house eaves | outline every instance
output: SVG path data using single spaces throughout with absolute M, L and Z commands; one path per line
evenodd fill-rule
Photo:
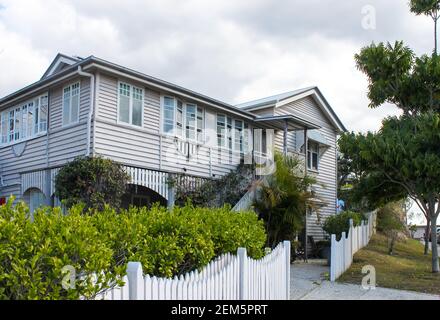
M 64 79 L 68 76 L 73 75 L 78 72 L 78 67 L 81 66 L 85 71 L 94 67 L 110 72 L 117 73 L 123 77 L 133 77 L 139 81 L 143 81 L 156 88 L 169 91 L 177 94 L 182 95 L 201 102 L 223 111 L 227 111 L 249 120 L 253 121 L 257 116 L 250 112 L 236 108 L 232 105 L 171 83 L 113 63 L 93 56 L 85 58 L 57 73 L 43 78 L 38 81 L 19 90 L 0 99 L 0 107 L 26 97 L 34 92 L 42 90 L 46 87 Z M 48 70 L 52 69 L 49 66 Z
M 237 105 L 235 106 L 239 108 L 248 111 L 254 111 L 267 108 L 274 108 L 279 107 L 308 96 L 312 96 L 323 112 L 331 122 L 336 129 L 340 132 L 346 132 L 347 130 L 343 124 L 321 92 L 317 86 L 313 86 L 292 91 L 273 96 L 252 101 Z

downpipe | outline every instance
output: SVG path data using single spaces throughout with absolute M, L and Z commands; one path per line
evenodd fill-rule
M 78 66 L 78 74 L 82 76 L 90 78 L 90 88 L 91 92 L 90 97 L 90 107 L 88 115 L 87 126 L 87 139 L 86 156 L 90 156 L 91 138 L 91 131 L 92 121 L 94 113 L 95 107 L 95 75 L 91 73 L 85 72 L 82 70 L 81 66 Z M 92 152 L 92 155 L 94 155 L 94 152 Z

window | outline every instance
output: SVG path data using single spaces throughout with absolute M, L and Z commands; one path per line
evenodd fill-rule
M 235 129 L 234 134 L 234 149 L 237 151 L 243 152 L 243 121 L 239 120 L 234 120 L 234 125 Z
M 225 132 L 226 134 L 226 117 L 227 116 L 218 114 L 217 117 L 217 132 L 218 146 L 221 147 L 225 147 L 226 143 Z
M 232 119 L 232 118 L 222 114 L 217 114 L 217 132 L 218 146 L 232 150 L 243 152 L 248 151 L 249 145 L 249 125 L 242 120 Z
M 197 108 L 197 141 L 202 142 L 204 142 L 204 138 L 203 134 L 204 130 L 204 111 L 202 108 L 198 107 Z
M 47 128 L 48 110 L 48 97 L 49 96 L 45 95 L 40 97 L 39 102 L 39 120 L 38 125 L 39 123 L 39 128 L 38 132 L 46 132 Z M 76 117 L 78 118 L 79 114 L 79 98 L 78 100 L 78 112 Z M 78 98 L 79 96 L 79 91 L 78 92 Z M 79 90 L 79 86 L 78 89 Z
M 186 107 L 186 138 L 191 140 L 195 140 L 196 136 L 196 106 L 192 104 L 187 104 Z
M 142 122 L 143 104 L 143 90 L 135 87 L 133 87 L 133 93 L 131 119 L 131 124 L 138 126 L 142 126 Z
M 318 170 L 319 166 L 319 146 L 317 143 L 311 142 L 309 141 L 308 145 L 307 160 L 308 169 L 314 170 Z
M 164 133 L 173 134 L 175 118 L 175 102 L 174 98 L 166 97 L 164 97 L 163 119 L 163 129 Z
M 67 125 L 79 122 L 79 114 L 80 92 L 80 83 L 76 83 L 71 85 L 64 88 L 63 91 L 63 125 Z M 35 115 L 35 119 L 38 123 L 38 118 L 44 116 L 42 113 L 39 105 L 36 105 Z M 33 130 L 39 130 L 39 127 L 35 126 Z M 45 111 L 47 117 L 47 107 Z
M 34 104 L 33 102 L 29 102 L 27 106 L 28 115 L 27 116 L 27 136 L 31 137 L 34 133 L 33 129 L 34 123 Z
M 163 119 L 162 124 L 164 133 L 168 134 L 172 134 L 179 137 L 194 141 L 203 142 L 204 122 L 204 112 L 203 108 L 199 107 L 195 104 L 189 103 L 185 103 L 172 97 L 165 96 L 163 99 Z
M 48 95 L 44 95 L 0 113 L 0 143 L 4 145 L 21 141 L 32 138 L 47 131 L 48 103 Z
M 16 111 L 13 110 L 9 111 L 9 137 L 8 141 L 11 142 L 15 141 L 14 140 L 14 128 L 15 122 L 14 118 L 15 112 Z
M 243 142 L 244 152 L 246 153 L 250 151 L 249 148 L 249 135 L 250 131 L 248 123 L 244 123 L 244 129 Z
M 27 130 L 28 122 L 28 108 L 27 104 L 26 104 L 22 106 L 22 139 L 25 139 L 27 135 L 28 129 Z
M 184 117 L 183 110 L 183 102 L 179 100 L 178 102 L 177 100 L 177 104 L 176 123 L 176 136 L 183 137 L 183 121 Z
M 232 142 L 233 144 L 232 137 L 233 133 L 232 128 L 232 119 L 229 117 L 227 117 L 227 148 L 230 150 L 232 150 Z
M 123 83 L 119 83 L 119 109 L 118 118 L 119 122 L 125 123 L 141 127 L 143 120 L 143 89 Z
M 1 113 L 0 116 L 1 137 L 0 142 L 2 144 L 6 144 L 8 140 L 7 125 L 8 124 L 7 115 L 6 113 Z

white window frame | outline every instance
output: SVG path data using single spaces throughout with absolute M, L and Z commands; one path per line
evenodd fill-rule
M 65 127 L 71 126 L 76 124 L 79 123 L 81 104 L 81 85 L 80 80 L 76 82 L 72 83 L 63 87 L 62 90 L 62 126 Z M 72 121 L 72 97 L 73 99 L 72 93 L 72 89 L 74 85 L 78 85 L 78 112 L 76 121 Z M 67 88 L 69 88 L 69 98 L 70 102 L 69 109 L 69 122 L 65 123 L 65 117 L 66 117 L 64 109 L 64 105 L 66 97 L 65 98 L 65 93 L 64 93 Z
M 244 128 L 245 124 L 243 120 L 235 119 L 233 121 L 233 147 L 234 151 L 237 151 L 241 153 L 244 153 Z M 237 137 L 237 122 L 241 122 L 241 129 L 239 137 Z M 236 148 L 237 138 L 241 140 L 237 141 L 239 142 L 239 147 L 238 149 Z
M 133 85 L 130 83 L 122 81 L 118 81 L 117 90 L 117 123 L 122 125 L 131 126 L 137 128 L 143 128 L 144 126 L 144 111 L 145 105 L 144 107 L 145 99 L 145 92 L 144 88 L 137 86 Z M 129 122 L 125 122 L 120 120 L 120 102 L 121 98 L 120 89 L 121 84 L 129 86 L 130 90 L 129 101 Z M 142 95 L 141 104 L 142 108 L 141 109 L 141 125 L 133 124 L 133 118 L 132 120 L 133 113 L 134 89 L 141 90 L 141 97 Z
M 205 108 L 200 106 L 195 103 L 187 102 L 183 100 L 173 96 L 167 95 L 162 95 L 160 101 L 161 99 L 161 117 L 160 123 L 161 133 L 166 136 L 177 137 L 183 140 L 192 142 L 198 144 L 204 144 L 206 141 L 206 117 Z M 166 132 L 164 127 L 165 125 L 165 99 L 172 99 L 173 101 L 174 112 L 173 113 L 173 128 L 171 132 Z M 188 105 L 195 107 L 194 139 L 187 137 L 187 111 Z M 180 102 L 182 105 L 182 129 L 178 128 L 177 123 L 178 105 Z M 202 128 L 198 128 L 198 121 L 199 111 L 201 111 L 202 121 Z M 199 130 L 201 130 L 201 138 L 199 141 Z
M 249 152 L 250 142 L 250 136 L 249 132 L 250 128 L 249 123 L 242 119 L 236 119 L 226 114 L 222 113 L 217 113 L 216 116 L 216 128 L 215 126 L 217 142 L 217 147 L 230 151 L 238 152 L 242 154 Z M 225 119 L 224 126 L 224 144 L 219 146 L 218 139 L 218 117 L 222 115 Z M 241 130 L 239 149 L 236 148 L 236 122 L 239 121 L 242 123 Z M 231 122 L 231 132 L 228 131 L 228 120 L 232 121 Z M 229 142 L 230 138 L 233 141 L 231 146 Z
M 320 151 L 319 144 L 315 142 L 309 140 L 308 142 L 307 159 L 306 158 L 308 170 L 319 172 L 320 162 Z M 317 161 L 316 168 L 313 168 L 313 155 L 317 155 L 316 156 Z M 316 148 L 315 150 L 311 148 L 311 146 L 315 146 Z
M 1 115 L 0 120 L 0 148 L 5 147 L 26 141 L 34 139 L 47 134 L 48 121 L 49 115 L 49 96 L 48 92 L 14 106 L 6 109 L 0 112 Z M 40 115 L 41 102 L 44 97 L 47 101 L 47 111 L 46 113 L 44 130 L 39 130 L 42 123 Z M 19 131 L 16 131 L 16 117 L 18 108 L 20 111 L 20 124 Z M 35 118 L 36 102 L 38 101 L 39 118 L 37 124 L 35 124 Z M 32 121 L 32 127 L 28 127 L 29 121 L 29 111 L 32 109 L 33 114 Z M 4 127 L 6 127 L 6 141 L 3 141 L 3 135 Z M 14 128 L 12 132 L 10 129 L 10 121 L 13 120 Z M 26 107 L 26 123 L 22 122 L 25 118 L 23 112 Z M 12 111 L 14 115 L 12 119 L 9 118 Z M 33 108 L 28 108 L 31 104 Z M 23 134 L 25 129 L 27 133 Z

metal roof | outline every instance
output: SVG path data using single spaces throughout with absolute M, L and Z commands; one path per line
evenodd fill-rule
M 279 116 L 267 116 L 257 117 L 254 121 L 258 123 L 262 123 L 274 128 L 281 130 L 284 130 L 286 123 L 288 131 L 303 130 L 306 128 L 309 129 L 317 129 L 322 128 L 317 124 L 312 122 L 304 119 L 299 118 L 293 115 L 281 115 Z
M 268 106 L 274 105 L 280 101 L 281 101 L 290 97 L 303 93 L 312 89 L 316 87 L 311 86 L 313 87 L 309 87 L 296 90 L 283 93 L 263 98 L 235 105 L 235 107 L 246 110 L 247 109 L 254 108 L 267 105 Z

